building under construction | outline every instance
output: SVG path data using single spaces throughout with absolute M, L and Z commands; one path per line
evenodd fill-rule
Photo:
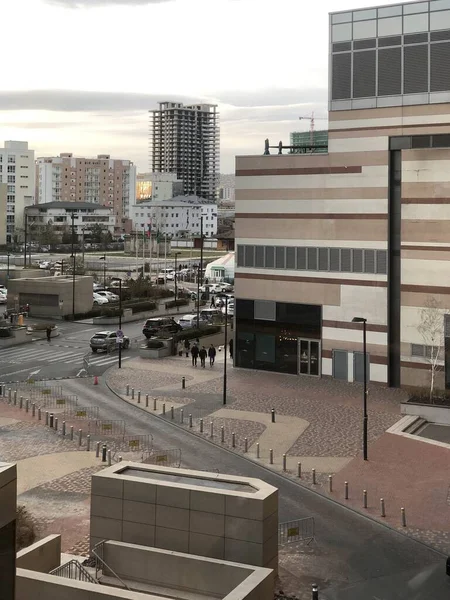
M 173 102 L 161 102 L 158 109 L 149 111 L 150 117 L 149 149 L 150 153 L 150 168 L 152 172 L 159 172 L 176 173 L 178 179 L 183 180 L 184 195 L 194 195 L 215 201 L 219 175 L 220 145 L 219 115 L 216 105 L 207 104 L 185 105 Z
M 328 153 L 328 130 L 311 130 L 313 131 L 295 132 L 291 132 L 290 137 L 291 153 L 299 154 L 308 153 Z

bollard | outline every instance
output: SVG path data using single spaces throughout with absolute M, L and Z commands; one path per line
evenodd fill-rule
M 256 445 L 256 456 L 259 460 L 260 456 L 260 445 L 258 442 Z
M 401 518 L 402 526 L 405 527 L 407 526 L 406 519 L 406 517 L 405 508 L 401 508 Z
M 14 393 L 14 405 L 17 405 L 17 390 L 15 390 Z
M 90 435 L 88 434 L 86 438 L 87 445 L 86 449 L 89 453 L 90 449 Z
M 182 389 L 185 389 L 185 377 L 182 377 L 181 384 L 182 382 Z
M 23 407 L 23 396 L 20 396 L 19 401 L 19 408 L 22 409 Z
M 146 394 L 146 398 L 145 403 L 146 408 L 150 407 L 149 406 L 149 396 L 150 395 Z
M 66 434 L 66 423 L 67 422 L 63 421 L 62 426 L 62 435 L 65 436 Z
M 74 427 L 72 426 L 70 426 L 70 440 L 73 441 L 74 437 Z
M 200 422 L 200 433 L 203 433 L 203 420 L 201 417 Z
M 140 404 L 141 400 L 141 392 L 140 390 L 138 391 L 137 400 L 138 404 Z
M 273 449 L 270 449 L 269 452 L 269 463 L 272 464 L 273 464 Z
M 155 396 L 153 399 L 153 410 L 156 411 L 157 409 L 157 399 Z
M 193 426 L 192 414 L 189 414 L 189 427 L 192 428 Z
M 134 395 L 135 391 L 134 388 L 131 388 L 131 399 L 134 400 Z
M 225 439 L 225 437 L 224 426 L 221 426 L 221 443 L 224 443 Z
M 174 420 L 174 408 L 172 405 L 171 410 L 171 419 Z
M 26 399 L 25 404 L 25 410 L 27 414 L 29 411 L 29 401 L 30 400 Z
M 315 484 L 316 484 L 316 473 L 315 469 L 312 469 L 312 483 Z
M 127 384 L 126 389 L 126 396 L 129 396 L 130 388 L 129 384 Z
M 12 398 L 11 393 L 12 395 L 12 391 L 10 387 L 8 390 L 8 403 L 11 404 Z
M 108 466 L 111 466 L 111 461 L 112 463 L 111 456 L 111 450 L 108 450 L 107 453 L 108 462 Z
M 317 584 L 312 584 L 312 600 L 319 600 L 318 590 L 319 591 Z
M 49 427 L 52 428 L 53 428 L 54 424 L 54 417 L 53 413 L 50 413 L 49 418 Z
M 287 461 L 286 454 L 283 454 L 283 471 L 286 472 L 287 468 Z
M 122 462 L 122 456 L 119 455 L 118 460 L 118 462 Z
M 105 444 L 103 444 L 102 447 L 102 462 L 106 462 L 107 458 L 107 448 Z
M 383 498 L 381 498 L 380 501 L 380 509 L 381 517 L 386 517 L 385 506 L 385 502 Z
M 210 437 L 213 438 L 214 436 L 214 427 L 213 422 L 210 422 Z
M 271 422 L 274 423 L 275 423 L 275 409 L 272 409 L 271 412 Z
M 39 406 L 38 411 L 38 420 L 41 421 L 41 415 L 42 417 L 41 413 L 41 409 Z
M 35 403 L 32 403 L 32 417 L 35 417 L 36 407 Z
M 329 492 L 332 493 L 333 491 L 333 482 L 332 475 L 329 475 L 328 478 L 329 488 Z
M 348 482 L 346 482 L 344 483 L 345 489 L 345 499 L 348 500 L 349 498 L 349 491 Z
M 82 431 L 80 428 L 78 431 L 78 446 L 81 447 L 82 443 Z
M 99 458 L 100 452 L 100 442 L 97 442 L 96 445 L 96 458 Z
M 165 403 L 163 403 L 162 408 L 162 413 L 164 417 L 166 413 L 166 407 Z
M 297 472 L 298 478 L 302 478 L 302 467 L 301 462 L 298 462 L 298 468 Z
M 45 418 L 45 425 L 48 426 L 49 424 L 49 414 L 47 410 L 45 414 L 46 415 Z
M 234 432 L 232 432 L 232 448 L 235 448 L 236 446 L 236 437 Z
M 58 418 L 55 417 L 54 420 L 54 428 L 56 432 L 58 429 Z
M 246 438 L 244 438 L 244 453 L 247 453 L 248 451 L 248 439 Z
M 367 491 L 365 490 L 363 490 L 363 508 L 366 508 L 367 510 Z
M 182 425 L 184 422 L 184 410 L 182 409 L 180 409 L 180 421 Z

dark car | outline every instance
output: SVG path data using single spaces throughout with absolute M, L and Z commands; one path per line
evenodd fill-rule
M 102 331 L 98 332 L 91 337 L 90 342 L 90 346 L 94 354 L 99 350 L 103 350 L 109 352 L 115 349 L 117 344 L 117 336 L 116 331 Z M 128 349 L 130 344 L 130 340 L 127 336 L 123 336 L 122 349 Z
M 182 328 L 173 318 L 165 317 L 155 318 L 147 319 L 144 325 L 143 332 L 144 336 L 148 339 L 157 335 L 172 334 L 179 332 Z

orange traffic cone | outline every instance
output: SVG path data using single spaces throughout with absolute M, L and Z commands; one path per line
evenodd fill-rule
M 95 376 L 94 379 L 94 385 L 98 385 L 98 376 Z

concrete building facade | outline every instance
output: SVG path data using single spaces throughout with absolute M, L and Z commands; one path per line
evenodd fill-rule
M 44 226 L 50 223 L 54 226 L 55 230 L 64 231 L 68 226 L 71 230 L 72 224 L 72 213 L 74 216 L 74 230 L 80 240 L 83 233 L 89 236 L 89 230 L 98 225 L 106 232 L 114 234 L 115 230 L 116 220 L 112 208 L 91 203 L 81 202 L 67 202 L 61 201 L 41 204 L 30 207 L 26 210 L 29 227 L 38 226 Z
M 28 142 L 18 141 L 5 141 L 4 148 L 0 148 L 0 183 L 6 184 L 7 188 L 6 205 L 6 211 L 1 213 L 6 216 L 6 242 L 10 243 L 14 241 L 14 236 L 19 234 L 20 229 L 23 228 L 23 214 L 25 207 L 34 204 L 35 167 L 34 156 L 34 151 L 28 148 Z
M 206 104 L 185 105 L 173 102 L 159 102 L 159 108 L 150 111 L 150 134 L 149 141 L 151 158 L 150 163 L 152 171 L 166 173 L 176 173 L 178 179 L 183 181 L 185 195 L 198 195 L 211 201 L 215 201 L 220 169 L 220 142 L 219 115 L 216 105 Z
M 237 158 L 236 227 L 237 258 L 236 281 L 236 366 L 361 381 L 364 367 L 361 324 L 352 322 L 353 317 L 367 318 L 368 373 L 371 380 L 395 387 L 429 385 L 431 356 L 437 347 L 442 370 L 438 375 L 438 388 L 450 387 L 450 328 L 444 327 L 450 304 L 450 203 L 450 80 L 445 76 L 450 54 L 450 1 L 433 0 L 330 14 L 329 151 L 321 155 L 246 156 Z M 441 326 L 437 341 L 429 342 L 421 329 L 423 310 L 433 307 Z
M 177 179 L 176 173 L 145 173 L 137 175 L 136 190 L 136 203 L 169 200 L 174 197 L 183 194 L 184 189 L 182 180 Z
M 0 214 L 7 216 L 7 184 L 3 183 L 0 183 Z M 5 245 L 7 241 L 7 218 L 0 219 L 0 245 Z
M 122 220 L 128 217 L 130 207 L 136 203 L 136 168 L 130 160 L 113 159 L 107 154 L 99 155 L 95 158 L 74 157 L 72 153 L 62 153 L 57 157 L 45 157 L 37 159 L 36 168 L 36 195 L 37 203 L 42 204 L 53 202 L 83 202 L 97 204 L 108 207 L 112 209 L 116 220 L 116 234 L 122 234 Z

